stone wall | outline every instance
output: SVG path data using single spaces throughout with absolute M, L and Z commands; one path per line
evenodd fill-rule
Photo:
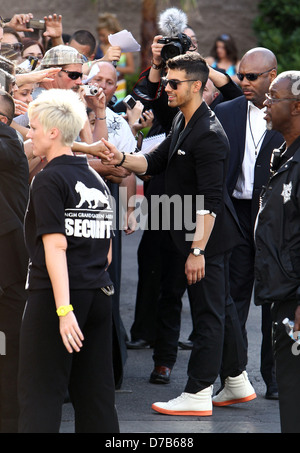
M 52 0 L 50 9 L 48 0 L 15 0 L 8 5 L 9 1 L 1 2 L 0 13 L 3 17 L 11 17 L 14 13 L 27 12 L 32 12 L 37 20 L 45 15 L 54 13 L 61 14 L 63 18 L 63 31 L 70 34 L 79 29 L 87 29 L 96 35 L 97 16 L 101 12 L 108 11 L 117 15 L 124 29 L 131 31 L 136 40 L 140 41 L 141 17 L 141 8 L 142 0 Z M 229 33 L 235 38 L 241 56 L 250 48 L 256 45 L 256 40 L 252 28 L 252 22 L 257 13 L 258 0 L 197 0 L 197 7 L 191 9 L 188 13 L 188 22 L 196 32 L 199 43 L 199 50 L 204 56 L 208 55 L 216 36 L 222 33 Z M 157 13 L 168 7 L 175 6 L 180 8 L 180 1 L 157 0 Z M 135 57 L 138 67 L 139 61 L 138 53 Z

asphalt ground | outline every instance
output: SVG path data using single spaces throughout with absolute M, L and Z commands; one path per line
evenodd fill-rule
M 116 404 L 120 427 L 120 436 L 105 436 L 102 442 L 109 442 L 105 446 L 118 448 L 117 439 L 133 439 L 141 437 L 147 440 L 139 447 L 161 447 L 175 446 L 163 444 L 172 435 L 184 443 L 188 437 L 184 434 L 190 434 L 196 443 L 199 438 L 198 434 L 209 433 L 226 433 L 230 434 L 255 433 L 280 433 L 279 410 L 278 401 L 264 399 L 266 388 L 260 373 L 261 321 L 261 310 L 252 303 L 247 326 L 249 347 L 247 372 L 258 397 L 255 400 L 226 407 L 217 407 L 213 409 L 213 415 L 208 417 L 163 415 L 152 410 L 151 403 L 158 401 L 167 401 L 180 395 L 184 388 L 187 378 L 187 367 L 190 351 L 178 349 L 178 359 L 172 371 L 171 382 L 167 385 L 157 385 L 149 383 L 149 377 L 153 367 L 152 354 L 152 349 L 134 350 L 128 350 L 128 355 L 124 370 L 124 377 L 121 389 L 116 392 Z M 128 336 L 134 318 L 135 300 L 137 281 L 137 249 L 141 236 L 141 230 L 131 235 L 123 237 L 122 260 L 122 276 L 120 309 L 122 320 Z M 191 330 L 191 321 L 188 301 L 185 294 L 183 301 L 181 333 L 180 340 L 186 340 Z M 74 433 L 74 416 L 72 407 L 69 403 L 64 405 L 61 429 L 61 433 Z M 220 383 L 218 379 L 214 386 L 214 391 L 218 389 Z M 133 445 L 128 444 L 124 447 L 135 449 Z M 158 438 L 165 439 L 159 442 Z M 150 440 L 154 445 L 149 445 Z

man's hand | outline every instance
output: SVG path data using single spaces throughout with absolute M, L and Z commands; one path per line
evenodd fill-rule
M 151 127 L 153 123 L 154 119 L 154 115 L 152 111 L 153 110 L 147 110 L 143 112 L 138 121 L 137 121 L 131 125 L 131 129 L 134 135 L 136 135 L 141 129 Z
M 43 34 L 43 36 L 53 39 L 57 39 L 62 37 L 62 31 L 63 33 L 62 24 L 62 16 L 60 15 L 55 14 L 47 16 L 44 17 L 46 30 Z
M 28 104 L 20 100 L 16 99 L 14 99 L 15 107 L 15 115 L 20 115 L 25 114 L 28 110 Z
M 132 127 L 140 118 L 142 114 L 144 107 L 144 105 L 138 100 L 135 105 L 132 109 L 128 108 L 126 110 L 126 114 L 125 118 L 128 122 L 129 126 Z
M 137 221 L 135 216 L 134 209 L 128 208 L 126 214 L 125 212 L 123 229 L 126 235 L 129 235 L 135 232 L 137 227 Z
M 121 56 L 121 47 L 117 46 L 110 46 L 105 54 L 102 58 L 101 60 L 104 61 L 108 61 L 112 62 L 115 61 L 119 61 Z
M 104 117 L 105 116 L 106 106 L 106 97 L 104 92 L 102 88 L 98 87 L 99 91 L 97 95 L 93 96 L 86 96 L 85 94 L 85 101 L 88 107 L 89 107 L 94 111 L 95 111 L 97 117 L 100 116 Z
M 158 35 L 154 37 L 153 42 L 151 46 L 152 51 L 153 61 L 156 65 L 160 65 L 162 61 L 161 55 L 161 51 L 164 46 L 164 44 L 158 43 L 158 40 L 163 38 L 163 36 L 162 35 Z
M 115 146 L 104 139 L 101 140 L 105 147 L 100 150 L 99 148 L 99 156 L 101 160 L 104 165 L 114 165 L 118 164 L 122 161 L 123 155 Z
M 18 74 L 16 74 L 16 81 L 18 86 L 28 83 L 52 82 L 54 80 L 53 76 L 57 73 L 61 71 L 61 68 L 59 68 L 55 67 L 37 71 L 32 71 L 28 73 Z
M 189 285 L 194 284 L 198 282 L 203 278 L 205 277 L 205 260 L 204 255 L 194 256 L 193 254 L 189 254 L 189 255 L 186 261 L 185 268 L 185 272 L 187 279 L 187 281 Z
M 295 311 L 294 327 L 294 331 L 300 331 L 300 306 L 298 306 Z
M 35 31 L 31 28 L 27 28 L 27 23 L 33 18 L 33 14 L 31 13 L 27 13 L 29 14 L 15 14 L 10 21 L 4 25 L 12 28 L 16 31 L 28 31 L 32 32 Z

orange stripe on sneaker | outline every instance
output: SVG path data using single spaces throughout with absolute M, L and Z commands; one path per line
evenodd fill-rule
M 178 415 L 189 416 L 187 415 L 194 416 L 208 416 L 212 415 L 212 410 L 206 411 L 176 411 L 168 410 L 155 406 L 155 404 L 152 404 L 152 409 L 160 413 L 170 415 Z
M 247 397 L 239 399 L 229 400 L 221 402 L 217 402 L 213 401 L 213 405 L 218 407 L 230 405 L 240 403 L 247 402 L 252 400 L 256 398 L 256 393 L 253 394 Z

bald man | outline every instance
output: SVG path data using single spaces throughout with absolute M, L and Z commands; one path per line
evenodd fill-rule
M 277 75 L 277 63 L 275 55 L 267 48 L 253 48 L 243 56 L 240 63 L 238 76 L 244 96 L 235 99 L 218 105 L 215 109 L 215 113 L 221 122 L 230 142 L 230 158 L 227 181 L 228 191 L 231 197 L 244 233 L 244 239 L 242 244 L 234 249 L 230 262 L 230 288 L 232 297 L 236 305 L 243 332 L 245 349 L 248 348 L 246 325 L 250 304 L 254 279 L 254 257 L 255 249 L 253 236 L 255 222 L 259 206 L 259 199 L 263 186 L 268 182 L 270 171 L 270 160 L 272 151 L 283 143 L 284 139 L 279 132 L 268 130 L 264 117 L 265 113 L 264 101 L 270 85 Z M 271 340 L 271 319 L 269 306 L 263 306 L 262 311 L 262 330 L 261 373 L 267 388 L 266 393 L 266 399 L 278 399 Z M 224 368 L 230 357 L 230 333 L 225 342 L 224 357 Z M 222 401 L 222 395 L 218 394 L 216 403 Z

